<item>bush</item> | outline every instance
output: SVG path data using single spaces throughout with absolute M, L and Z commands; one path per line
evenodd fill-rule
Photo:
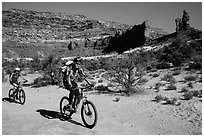
M 187 84 L 189 88 L 193 88 L 193 83 L 192 82 L 188 82 Z
M 160 89 L 160 86 L 162 86 L 162 83 L 159 82 L 155 84 L 155 89 L 158 93 Z
M 198 97 L 201 98 L 202 96 L 202 90 L 192 90 L 193 95 L 194 97 Z
M 145 78 L 140 78 L 142 79 L 138 80 L 138 84 L 144 84 L 148 82 L 149 81 Z
M 181 71 L 179 70 L 177 70 L 173 72 L 172 75 L 175 76 L 181 74 Z
M 190 91 L 186 92 L 185 91 L 183 98 L 185 100 L 189 100 L 193 98 L 193 93 Z
M 107 86 L 102 85 L 98 85 L 100 86 L 95 87 L 95 89 L 100 91 L 104 91 L 108 90 Z
M 154 73 L 152 76 L 153 77 L 158 77 L 160 75 L 158 73 Z
M 32 83 L 31 82 L 32 87 L 36 87 L 34 88 L 41 87 L 51 85 L 52 82 L 49 76 L 45 75 L 43 77 L 39 77 L 33 80 L 35 81 Z
M 187 93 L 189 90 L 185 87 L 181 88 L 182 89 L 178 92 L 181 93 Z
M 156 57 L 157 59 L 161 64 L 157 67 L 161 68 L 165 68 L 169 67 L 165 64 L 171 63 L 175 66 L 181 66 L 182 64 L 183 63 L 188 62 L 190 59 L 193 63 L 194 62 L 190 67 L 192 68 L 199 69 L 202 67 L 202 42 L 192 41 L 190 43 L 186 43 L 185 39 L 178 35 L 176 40 L 172 42 L 172 44 L 165 46 L 160 50 L 158 51 Z
M 168 85 L 166 90 L 176 90 L 177 88 L 174 84 L 170 83 L 172 84 Z
M 199 77 L 196 75 L 186 75 L 188 76 L 184 76 L 184 80 L 187 81 L 197 81 L 195 80 Z
M 98 83 L 102 83 L 103 81 L 103 79 L 99 79 L 98 82 Z
M 133 54 L 128 54 L 128 56 L 124 58 L 120 58 L 111 60 L 110 66 L 113 71 L 112 76 L 112 80 L 110 81 L 118 83 L 121 86 L 125 88 L 124 92 L 125 91 L 127 95 L 130 95 L 132 93 L 134 93 L 138 91 L 133 87 L 137 85 L 139 81 L 145 73 L 144 72 L 143 68 L 146 61 L 145 62 L 145 57 L 142 57 L 141 54 L 135 54 L 131 53 Z
M 168 74 L 164 75 L 164 77 L 160 79 L 162 80 L 165 81 L 172 83 L 174 83 L 175 85 L 176 81 L 175 79 L 174 79 L 172 74 Z

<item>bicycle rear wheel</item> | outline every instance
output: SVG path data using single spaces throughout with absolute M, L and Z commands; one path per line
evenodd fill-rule
M 9 94 L 8 95 L 10 100 L 13 101 L 15 100 L 15 96 L 13 95 L 14 93 L 14 89 L 11 88 L 9 91 Z
M 18 91 L 18 95 L 17 95 L 20 102 L 21 105 L 22 103 L 22 106 L 25 102 L 25 97 L 26 99 L 25 94 L 25 93 L 23 89 L 22 89 Z
M 85 127 L 92 128 L 96 125 L 98 118 L 98 116 L 96 108 L 94 104 L 90 101 L 87 101 L 83 103 L 81 109 L 81 116 L 83 123 L 87 126 Z
M 65 96 L 61 98 L 60 103 L 60 113 L 65 116 L 71 117 L 73 113 L 72 111 L 71 113 L 68 107 L 69 105 L 69 98 L 66 96 Z

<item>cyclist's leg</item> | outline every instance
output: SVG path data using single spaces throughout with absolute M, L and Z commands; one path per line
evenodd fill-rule
M 77 110 L 79 104 L 82 98 L 81 91 L 81 89 L 77 88 L 75 92 L 75 97 L 76 95 L 75 100 L 75 110 Z
M 72 83 L 72 88 L 74 99 L 72 106 L 75 110 L 76 111 L 76 109 L 75 109 L 77 104 L 75 103 L 77 103 L 78 91 L 78 84 L 74 81 L 70 82 Z

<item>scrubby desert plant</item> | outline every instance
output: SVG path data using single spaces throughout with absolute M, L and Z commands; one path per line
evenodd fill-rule
M 193 83 L 191 81 L 187 83 L 187 84 L 189 88 L 193 88 Z
M 153 75 L 152 73 L 152 77 L 158 77 L 160 75 L 158 73 L 154 73 Z
M 190 90 L 185 87 L 182 87 L 180 91 L 177 92 L 182 93 L 186 93 Z
M 159 92 L 160 88 L 161 85 L 162 87 L 162 83 L 160 82 L 159 82 L 155 84 L 155 88 L 156 92 Z
M 202 96 L 202 90 L 192 90 L 193 95 L 194 97 L 198 97 L 201 98 Z
M 168 85 L 166 90 L 176 90 L 178 88 L 172 83 Z
M 102 91 L 106 91 L 108 89 L 107 86 L 101 85 L 99 85 L 94 88 L 97 90 Z
M 113 59 L 110 64 L 112 66 L 110 66 L 113 71 L 112 75 L 112 79 L 111 81 L 116 83 L 125 88 L 125 91 L 127 95 L 130 95 L 132 93 L 136 93 L 137 91 L 138 90 L 134 87 L 139 84 L 138 83 L 139 81 L 145 73 L 144 72 L 143 68 L 146 61 L 144 56 L 143 58 L 143 54 L 138 54 L 140 53 L 135 54 L 131 53 L 133 54 L 129 54 L 127 57 L 123 58 Z
M 193 74 L 185 76 L 184 75 L 184 80 L 187 81 L 197 81 L 195 80 L 199 77 L 196 75 L 191 75 Z
M 181 74 L 181 71 L 180 70 L 176 70 L 174 71 L 173 71 L 172 75 L 175 76 Z
M 193 94 L 192 91 L 187 91 L 189 92 L 185 92 L 182 99 L 185 100 L 189 100 L 193 98 Z
M 102 83 L 103 81 L 103 79 L 99 79 L 98 82 L 98 83 Z
M 165 76 L 161 78 L 161 80 L 166 81 L 172 83 L 174 83 L 175 85 L 176 81 L 173 76 L 172 74 L 165 74 L 167 75 L 163 75 Z

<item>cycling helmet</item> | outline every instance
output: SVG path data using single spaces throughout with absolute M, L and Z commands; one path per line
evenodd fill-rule
M 16 67 L 14 71 L 20 71 L 20 68 L 17 67 L 17 69 Z

